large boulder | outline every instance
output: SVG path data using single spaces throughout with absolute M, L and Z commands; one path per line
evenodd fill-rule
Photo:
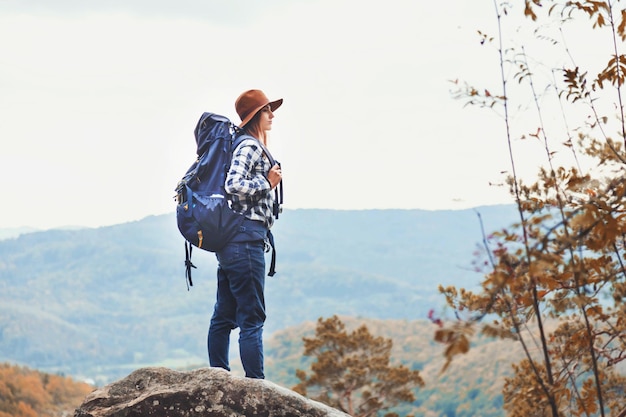
M 130 417 L 137 416 L 188 417 L 194 416 L 223 417 L 253 416 L 258 417 L 295 417 L 299 416 L 316 417 L 349 417 L 348 415 L 318 402 L 309 399 L 269 381 L 239 377 L 219 368 L 205 368 L 187 372 L 181 372 L 163 368 L 141 368 L 121 380 L 94 391 L 86 397 L 83 403 L 75 412 L 74 417 Z

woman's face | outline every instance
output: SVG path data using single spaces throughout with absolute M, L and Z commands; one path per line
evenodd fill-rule
M 260 129 L 263 131 L 267 131 L 271 130 L 272 124 L 272 120 L 274 117 L 274 115 L 269 104 L 260 111 L 259 124 Z

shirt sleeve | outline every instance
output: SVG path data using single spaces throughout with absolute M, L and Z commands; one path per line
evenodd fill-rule
M 265 194 L 272 188 L 268 180 L 267 180 L 263 171 L 263 150 L 255 141 L 249 140 L 245 140 L 235 149 L 230 168 L 226 177 L 225 186 L 226 192 L 242 197 L 251 196 L 260 196 Z

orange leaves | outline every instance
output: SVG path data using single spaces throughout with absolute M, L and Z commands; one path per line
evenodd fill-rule
M 564 79 L 565 84 L 566 88 L 566 98 L 574 102 L 580 100 L 589 96 L 589 92 L 587 88 L 587 72 L 581 73 L 579 71 L 579 67 L 577 67 L 573 69 L 563 69 Z
M 525 0 L 525 5 L 524 14 L 525 16 L 530 18 L 534 21 L 538 20 L 537 19 L 537 16 L 535 12 L 533 7 L 536 6 L 541 6 L 541 1 L 539 0 Z
M 392 343 L 391 339 L 373 336 L 364 324 L 351 332 L 347 331 L 344 324 L 336 315 L 328 319 L 319 318 L 314 338 L 303 338 L 305 349 L 305 356 L 314 356 L 315 360 L 311 366 L 311 374 L 307 375 L 306 371 L 296 370 L 296 376 L 301 382 L 292 389 L 304 395 L 312 394 L 311 398 L 316 399 L 356 417 L 374 415 L 379 411 L 392 407 L 401 402 L 414 402 L 413 389 L 424 384 L 419 372 L 402 366 L 390 366 L 390 358 Z
M 23 402 L 19 402 L 17 408 L 15 417 L 38 417 L 38 416 L 35 410 L 29 405 Z
M 609 12 L 609 5 L 605 1 L 601 1 L 585 0 L 584 2 L 572 1 L 567 1 L 567 7 L 573 10 L 578 10 L 583 12 L 587 14 L 594 22 L 593 27 L 595 28 L 605 26 L 607 23 L 603 13 Z
M 624 83 L 626 76 L 626 56 L 622 55 L 614 55 L 607 64 L 605 68 L 602 72 L 598 74 L 596 82 L 599 88 L 603 88 L 603 83 L 609 81 L 613 86 L 621 87 Z
M 626 359 L 626 317 L 626 169 L 626 124 L 620 92 L 626 81 L 626 55 L 618 51 L 626 37 L 626 10 L 617 2 L 589 0 L 524 0 L 524 15 L 537 23 L 527 22 L 541 41 L 546 26 L 564 28 L 578 16 L 595 29 L 606 28 L 606 44 L 592 45 L 609 56 L 600 65 L 601 71 L 585 67 L 561 68 L 560 63 L 542 62 L 529 68 L 524 45 L 507 47 L 505 38 L 499 42 L 500 64 L 504 97 L 494 102 L 493 88 L 467 87 L 456 96 L 482 108 L 504 103 L 508 142 L 524 131 L 524 137 L 545 141 L 548 165 L 539 169 L 536 181 L 526 183 L 526 177 L 518 177 L 514 165 L 507 182 L 518 206 L 520 222 L 501 232 L 483 238 L 486 256 L 473 264 L 483 266 L 484 275 L 477 293 L 455 288 L 442 289 L 450 306 L 478 320 L 494 314 L 503 325 L 484 326 L 483 334 L 494 337 L 517 336 L 526 353 L 526 360 L 517 367 L 504 392 L 505 406 L 511 417 L 608 415 L 607 411 L 615 412 L 613 404 L 623 405 L 624 380 L 612 373 L 614 364 Z M 542 120 L 552 109 L 544 105 L 548 97 L 533 87 L 542 74 L 534 69 L 552 65 L 551 74 L 562 74 L 562 82 L 550 80 L 546 83 L 557 92 L 563 119 L 578 119 L 574 129 L 565 126 L 561 133 Z M 452 359 L 470 349 L 469 323 L 459 323 L 436 329 L 435 340 L 445 345 L 446 370 Z M 526 103 L 527 97 L 507 87 L 511 77 L 529 86 L 539 113 L 539 124 L 516 125 L 506 111 L 517 103 Z M 574 158 L 577 169 L 557 166 L 563 154 L 552 145 L 559 141 Z M 550 46 L 562 46 L 573 62 L 582 62 L 568 48 L 566 39 Z M 482 45 L 491 42 L 491 38 L 479 31 Z M 618 390 L 608 388 L 610 380 L 620 382 Z M 586 115 L 578 112 L 582 106 L 591 110 Z M 545 21 L 540 13 L 543 9 L 547 14 Z M 587 159 L 579 164 L 579 154 Z M 498 24 L 504 20 L 498 12 Z
M 621 20 L 617 28 L 617 32 L 620 37 L 621 37 L 622 41 L 626 40 L 626 9 L 622 9 L 624 10 L 621 10 Z
M 67 414 L 76 408 L 88 393 L 92 391 L 92 387 L 86 384 L 75 382 L 68 378 L 55 375 L 45 374 L 22 367 L 5 364 L 0 364 L 0 417 L 7 415 L 14 417 L 49 417 Z
M 560 260 L 546 254 L 547 255 L 537 259 L 529 265 L 528 271 L 529 275 L 535 279 L 540 281 L 544 277 L 551 277 L 558 274 L 559 264 L 560 266 Z M 555 289 L 555 285 L 551 285 L 548 281 L 547 286 L 551 289 Z
M 587 315 L 590 317 L 605 318 L 605 319 L 609 316 L 604 315 L 603 311 L 603 307 L 600 305 L 593 305 L 589 307 L 588 307 L 586 311 L 587 311 Z
M 495 325 L 485 324 L 481 330 L 481 333 L 486 336 L 496 338 L 504 339 L 519 340 L 519 336 L 510 330 L 510 329 Z
M 612 248 L 612 246 L 619 237 L 626 232 L 626 218 L 623 214 L 615 217 L 612 213 L 600 208 L 597 204 L 586 204 L 580 212 L 570 220 L 570 226 L 577 234 L 584 246 L 591 250 L 598 251 Z
M 446 360 L 441 371 L 443 373 L 450 365 L 454 357 L 460 354 L 464 354 L 468 352 L 470 348 L 469 338 L 473 335 L 475 331 L 473 323 L 457 322 L 450 328 L 446 328 L 438 329 L 435 333 L 434 340 L 447 346 L 444 353 Z
M 598 413 L 598 407 L 597 402 L 598 400 L 597 393 L 594 382 L 591 378 L 587 378 L 582 385 L 581 395 L 577 399 L 577 406 L 578 410 L 581 414 L 585 413 L 586 415 Z

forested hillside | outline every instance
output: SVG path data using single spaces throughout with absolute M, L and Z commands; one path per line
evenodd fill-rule
M 95 388 L 85 383 L 75 381 L 68 377 L 48 374 L 22 367 L 0 363 L 0 417 L 52 417 L 73 415 L 74 411 L 82 402 L 85 396 Z
M 188 292 L 184 278 L 184 245 L 171 215 L 149 217 L 140 221 L 95 229 L 59 230 L 31 233 L 0 241 L 0 360 L 18 363 L 44 371 L 91 379 L 100 385 L 121 377 L 138 367 L 155 364 L 176 367 L 206 363 L 206 332 L 215 296 L 215 260 L 211 253 L 194 250 L 194 285 Z M 488 231 L 505 226 L 516 219 L 511 206 L 496 206 L 460 211 L 387 210 L 347 211 L 319 210 L 286 210 L 275 226 L 278 258 L 277 275 L 266 280 L 268 313 L 266 337 L 282 329 L 335 314 L 358 317 L 411 320 L 424 319 L 431 308 L 440 310 L 444 303 L 437 291 L 438 284 L 455 284 L 471 287 L 479 282 L 480 275 L 472 271 L 473 254 L 482 239 L 477 213 L 480 212 Z

